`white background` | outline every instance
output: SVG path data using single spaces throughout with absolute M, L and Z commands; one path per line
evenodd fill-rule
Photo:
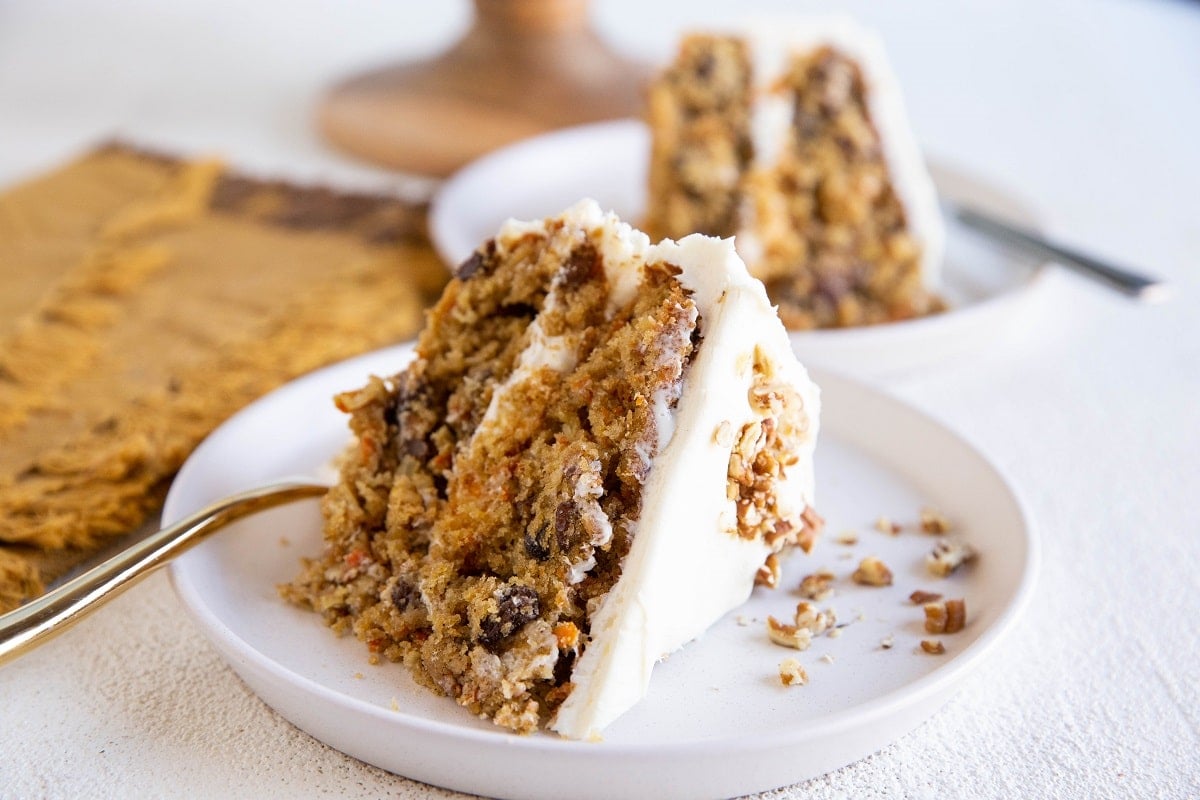
M 849 9 L 884 36 L 925 151 L 1004 184 L 1037 205 L 1055 234 L 1171 279 L 1175 299 L 1163 306 L 1139 306 L 1063 271 L 1052 274 L 1026 327 L 967 357 L 889 381 L 887 388 L 963 433 L 1013 478 L 1032 510 L 1045 543 L 1043 579 L 1025 625 L 947 707 L 917 731 L 863 762 L 771 797 L 1181 797 L 1200 794 L 1200 272 L 1200 4 L 1146 0 L 941 2 L 911 1 L 821 5 Z M 321 88 L 349 72 L 396 58 L 432 55 L 464 29 L 470 9 L 462 2 L 143 2 L 0 2 L 0 185 L 31 176 L 96 140 L 119 134 L 186 152 L 216 152 L 255 171 L 420 190 L 428 184 L 374 171 L 326 150 L 310 124 Z M 274 715 L 244 688 L 188 623 L 162 576 L 156 576 L 74 631 L 0 672 L 0 796 L 244 796 L 441 797 L 449 794 L 380 772 L 325 748 Z M 666 58 L 679 32 L 698 23 L 734 19 L 733 3 L 597 0 L 593 12 L 598 29 L 624 53 L 652 60 Z M 742 12 L 798 9 L 781 1 L 736 4 Z

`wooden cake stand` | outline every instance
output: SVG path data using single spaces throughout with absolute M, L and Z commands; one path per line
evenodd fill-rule
M 641 114 L 647 69 L 615 56 L 589 27 L 587 0 L 474 0 L 475 18 L 466 36 L 441 56 L 429 61 L 398 64 L 357 76 L 335 87 L 322 103 L 318 114 L 321 132 L 337 147 L 360 157 L 406 171 L 444 177 L 474 158 L 501 145 L 556 127 Z

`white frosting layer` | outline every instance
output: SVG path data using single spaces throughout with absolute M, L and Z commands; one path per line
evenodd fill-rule
M 791 125 L 791 102 L 773 89 L 786 70 L 789 55 L 829 45 L 857 62 L 866 86 L 866 99 L 872 122 L 878 132 L 892 185 L 906 213 L 910 232 L 922 247 L 922 278 L 930 289 L 938 284 L 945 243 L 944 224 L 937 201 L 936 191 L 908 122 L 900 87 L 890 66 L 881 39 L 846 16 L 817 16 L 760 22 L 748 27 L 744 33 L 752 54 L 756 94 L 751 116 L 751 134 L 755 150 L 755 167 L 768 168 L 778 160 Z M 753 233 L 753 225 L 747 225 L 747 230 L 738 232 L 738 246 L 750 261 L 761 256 L 761 247 Z M 745 214 L 753 214 L 752 204 L 746 204 Z
M 659 429 L 664 440 L 643 490 L 641 516 L 620 578 L 592 615 L 589 642 L 572 673 L 573 690 L 559 710 L 551 727 L 570 738 L 592 738 L 645 695 L 654 663 L 701 634 L 728 611 L 746 601 L 753 587 L 755 574 L 771 549 L 765 544 L 740 538 L 731 530 L 737 512 L 725 493 L 731 445 L 718 443 L 715 433 L 724 422 L 735 431 L 762 416 L 748 402 L 756 349 L 774 363 L 779 379 L 793 386 L 802 398 L 809 425 L 798 463 L 785 474 L 779 488 L 781 504 L 801 512 L 813 494 L 812 456 L 819 412 L 819 392 L 793 354 L 787 336 L 760 282 L 750 276 L 730 241 L 695 235 L 650 246 L 646 237 L 601 212 L 594 202 L 585 201 L 563 214 L 570 223 L 601 231 L 606 265 L 618 273 L 611 282 L 622 296 L 636 291 L 638 271 L 617 266 L 665 261 L 683 269 L 679 279 L 691 292 L 701 320 L 702 342 L 685 376 L 682 393 L 672 411 L 665 399 L 655 413 L 670 420 Z
M 519 356 L 517 365 L 504 383 L 496 389 L 483 418 L 480 423 L 480 428 L 494 424 L 500 418 L 504 403 L 511 389 L 532 377 L 539 369 L 546 368 L 562 373 L 573 369 L 577 361 L 573 344 L 564 338 L 547 336 L 542 329 L 539 320 L 535 319 L 528 332 L 530 342 Z

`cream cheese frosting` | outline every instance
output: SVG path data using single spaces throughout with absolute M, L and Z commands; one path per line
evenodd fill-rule
M 800 514 L 813 499 L 812 453 L 818 432 L 819 392 L 791 351 L 788 337 L 760 282 L 751 277 L 730 240 L 695 235 L 651 245 L 648 237 L 600 210 L 595 201 L 582 201 L 559 217 L 566 223 L 594 234 L 609 276 L 610 304 L 616 307 L 634 295 L 643 265 L 665 262 L 681 269 L 678 279 L 689 292 L 698 312 L 702 340 L 685 374 L 679 396 L 654 398 L 660 443 L 643 488 L 641 514 L 618 581 L 593 610 L 588 642 L 571 675 L 572 691 L 559 708 L 551 728 L 569 738 L 591 739 L 644 696 L 655 663 L 696 637 L 748 598 L 765 558 L 780 545 L 738 535 L 736 506 L 727 491 L 733 442 L 718 433 L 763 420 L 764 412 L 751 403 L 756 361 L 770 364 L 771 381 L 790 390 L 805 421 L 795 462 L 785 469 L 775 489 L 780 516 Z M 567 364 L 535 331 L 517 371 Z M 530 223 L 509 222 L 499 233 L 497 244 L 530 231 Z M 573 581 L 593 565 L 586 560 L 572 566 Z M 492 402 L 503 403 L 503 387 Z

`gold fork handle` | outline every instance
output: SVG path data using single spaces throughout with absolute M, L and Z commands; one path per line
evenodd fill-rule
M 329 488 L 326 484 L 303 480 L 295 480 L 264 486 L 222 499 L 172 525 L 166 527 L 75 578 L 17 609 L 0 616 L 0 665 L 17 658 L 70 627 L 96 608 L 153 571 L 223 527 L 243 517 L 284 504 L 321 495 Z

